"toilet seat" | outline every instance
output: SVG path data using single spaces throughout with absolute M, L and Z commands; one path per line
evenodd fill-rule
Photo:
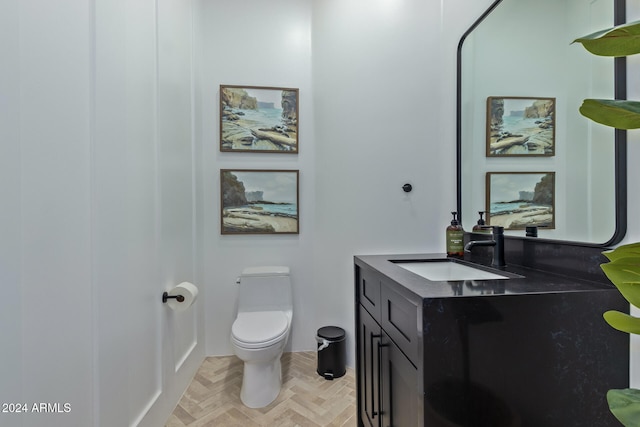
M 258 311 L 239 313 L 232 326 L 232 338 L 235 344 L 241 347 L 253 349 L 267 347 L 281 340 L 288 330 L 288 319 L 284 312 L 280 311 Z

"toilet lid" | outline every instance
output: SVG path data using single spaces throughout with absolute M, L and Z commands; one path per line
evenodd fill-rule
M 267 342 L 279 337 L 285 333 L 287 329 L 288 323 L 286 315 L 280 311 L 263 311 L 261 312 L 249 312 L 239 313 L 232 326 L 232 334 L 235 339 L 246 344 L 257 344 Z

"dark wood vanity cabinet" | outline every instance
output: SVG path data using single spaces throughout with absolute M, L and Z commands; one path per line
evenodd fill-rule
M 415 322 L 417 318 L 417 306 L 386 287 L 378 274 L 364 273 L 358 277 L 358 300 L 363 302 L 357 305 L 358 314 L 357 345 L 358 362 L 357 374 L 358 380 L 360 425 L 368 427 L 393 426 L 422 426 L 422 393 L 419 387 L 418 370 L 416 366 L 418 336 Z M 412 360 L 406 354 L 412 354 L 416 359 Z
M 608 389 L 629 387 L 629 341 L 627 335 L 613 330 L 602 320 L 602 312 L 611 309 L 628 312 L 628 304 L 611 285 L 513 267 L 515 274 L 522 275 L 523 279 L 455 282 L 429 282 L 392 264 L 382 256 L 356 257 L 355 274 L 356 362 L 359 427 L 613 427 L 619 425 L 608 409 L 605 396 Z

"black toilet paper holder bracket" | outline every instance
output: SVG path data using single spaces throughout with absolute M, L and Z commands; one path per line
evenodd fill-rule
M 175 299 L 179 302 L 183 302 L 185 299 L 183 295 L 179 295 L 171 296 L 165 291 L 162 296 L 162 301 L 163 303 L 167 303 L 167 300 L 170 299 Z

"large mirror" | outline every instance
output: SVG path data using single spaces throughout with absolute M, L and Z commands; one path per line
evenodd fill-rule
M 500 0 L 495 2 L 461 39 L 458 51 L 458 98 L 457 102 L 458 172 L 458 208 L 464 229 L 470 231 L 479 218 L 479 211 L 488 211 L 490 225 L 504 225 L 508 235 L 525 237 L 526 226 L 536 226 L 537 239 L 551 239 L 590 245 L 607 246 L 621 241 L 626 229 L 626 133 L 590 122 L 577 111 L 584 98 L 624 98 L 626 94 L 625 58 L 607 58 L 590 55 L 580 44 L 570 44 L 575 38 L 624 22 L 625 0 Z

